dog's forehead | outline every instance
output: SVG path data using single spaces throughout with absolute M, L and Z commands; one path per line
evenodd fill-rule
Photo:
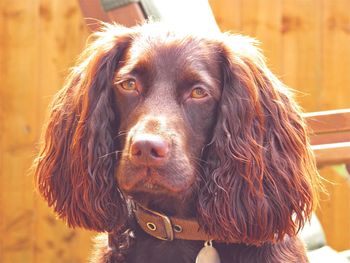
M 206 39 L 197 37 L 190 35 L 177 34 L 172 32 L 147 35 L 142 34 L 136 38 L 134 40 L 129 50 L 129 61 L 134 64 L 145 65 L 151 65 L 159 70 L 166 70 L 167 72 L 176 70 L 196 68 L 204 70 L 208 65 L 212 63 L 215 52 L 214 45 Z

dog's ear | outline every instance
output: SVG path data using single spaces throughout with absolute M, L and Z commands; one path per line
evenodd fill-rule
M 113 90 L 113 81 L 115 72 L 131 41 L 131 36 L 126 28 L 114 26 L 106 26 L 106 30 L 93 34 L 93 40 L 85 50 L 78 61 L 77 66 L 72 69 L 65 86 L 56 96 L 51 106 L 51 112 L 44 135 L 41 151 L 35 163 L 37 188 L 57 214 L 72 227 L 78 226 L 97 231 L 108 231 L 117 226 L 123 224 L 127 216 L 126 203 L 116 184 L 114 176 L 116 161 L 118 122 Z
M 218 51 L 221 55 L 222 85 L 222 96 L 219 108 L 219 114 L 212 140 L 207 148 L 206 155 L 205 180 L 200 188 L 198 205 L 199 219 L 207 232 L 223 240 L 233 240 L 250 244 L 259 244 L 266 242 L 280 240 L 287 234 L 292 236 L 296 234 L 312 211 L 316 201 L 316 194 L 313 186 L 318 186 L 318 176 L 308 139 L 305 125 L 299 108 L 293 100 L 291 93 L 269 70 L 266 66 L 263 58 L 251 39 L 240 36 L 232 36 L 222 42 Z

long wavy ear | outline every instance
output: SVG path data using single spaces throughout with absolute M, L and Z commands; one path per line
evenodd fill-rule
M 318 185 L 318 176 L 308 139 L 305 124 L 301 116 L 299 108 L 292 98 L 290 92 L 267 68 L 263 58 L 251 39 L 240 36 L 230 36 L 220 44 L 223 90 L 217 123 L 213 135 L 206 152 L 205 180 L 200 188 L 198 205 L 199 219 L 208 233 L 222 240 L 234 240 L 245 243 L 258 245 L 264 242 L 272 242 L 280 240 L 286 235 L 295 235 L 310 215 L 316 202 L 316 192 L 313 187 Z
M 117 67 L 131 41 L 127 29 L 115 26 L 106 26 L 106 30 L 95 34 L 91 43 L 85 50 L 78 61 L 77 66 L 72 69 L 65 86 L 56 96 L 51 107 L 51 114 L 46 129 L 41 151 L 35 163 L 37 188 L 60 218 L 64 219 L 72 227 L 78 226 L 97 231 L 110 231 L 113 227 L 123 224 L 127 214 L 126 203 L 116 184 L 114 173 L 116 165 L 116 152 L 118 144 L 115 138 L 118 132 L 118 119 L 113 91 L 113 78 Z

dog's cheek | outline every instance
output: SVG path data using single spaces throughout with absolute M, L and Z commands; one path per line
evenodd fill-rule
M 212 99 L 211 99 L 203 103 L 192 103 L 188 105 L 186 109 L 187 113 L 186 119 L 188 120 L 187 127 L 187 134 L 189 134 L 186 139 L 186 144 L 188 148 L 188 152 L 190 152 L 193 157 L 200 159 L 201 157 L 202 151 L 205 145 L 210 141 L 216 121 L 217 113 L 217 109 L 218 103 Z

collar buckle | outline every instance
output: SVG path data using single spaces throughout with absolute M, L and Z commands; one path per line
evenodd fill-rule
M 172 224 L 170 218 L 162 214 L 152 210 L 146 208 L 139 204 L 136 204 L 134 210 L 135 215 L 136 213 L 136 218 L 139 224 L 144 231 L 149 234 L 161 240 L 170 241 L 174 240 L 174 232 Z

